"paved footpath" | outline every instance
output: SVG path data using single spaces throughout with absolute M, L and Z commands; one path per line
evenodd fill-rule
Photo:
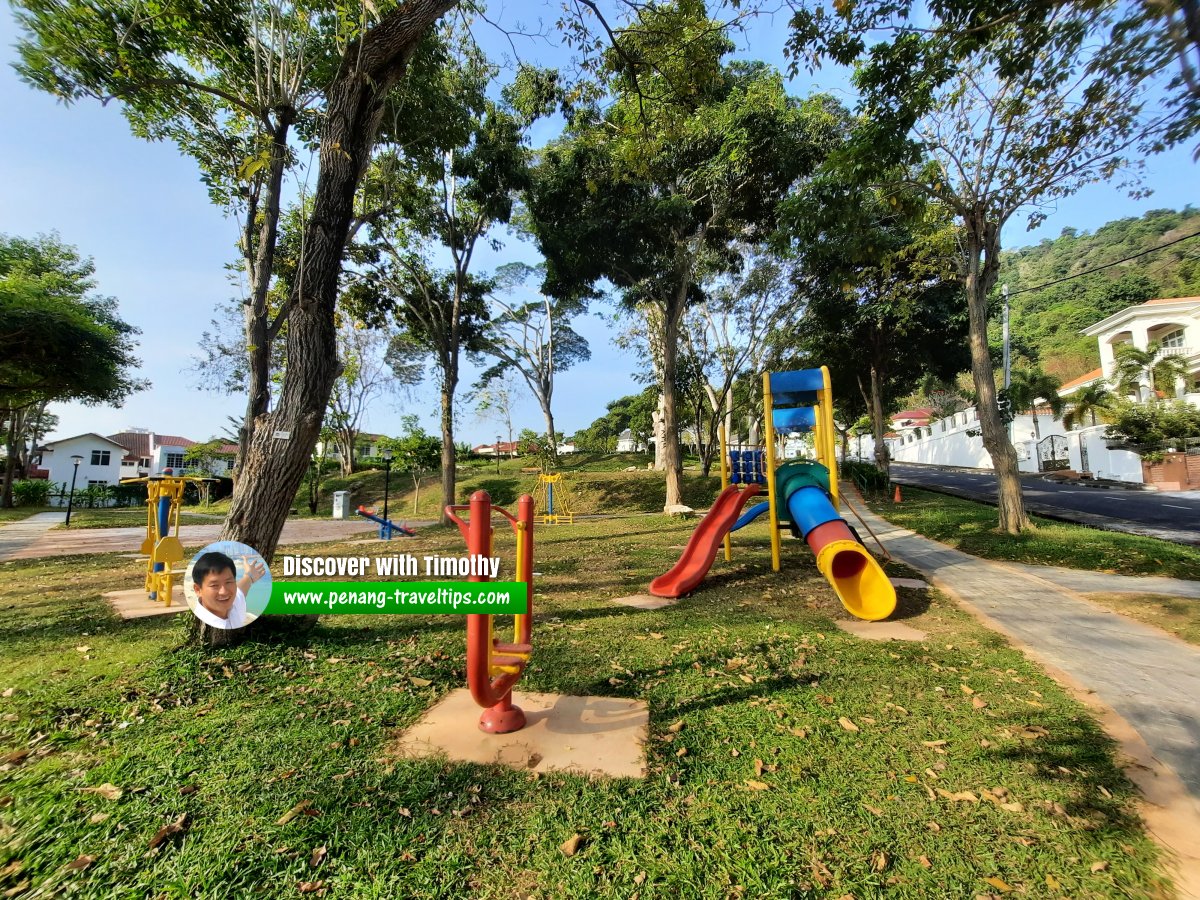
M 0 561 L 17 558 L 16 554 L 37 542 L 53 527 L 65 521 L 65 512 L 45 512 L 35 514 L 27 518 L 0 526 Z
M 1042 660 L 1066 673 L 1133 725 L 1158 759 L 1172 768 L 1196 800 L 1200 799 L 1200 650 L 1160 631 L 1087 602 L 1077 591 L 1135 590 L 1131 583 L 1144 580 L 1077 572 L 1068 577 L 1061 568 L 1041 572 L 1038 567 L 995 564 L 972 556 L 890 524 L 855 502 L 855 508 L 895 558 L 917 569 L 996 622 L 1004 631 L 1030 648 Z M 1166 593 L 1162 588 L 1173 579 L 1145 579 L 1144 593 Z
M 146 533 L 145 527 L 78 529 L 50 531 L 53 526 L 63 521 L 66 515 L 52 512 L 36 514 L 28 519 L 0 527 L 0 562 L 15 560 L 93 553 L 124 552 L 137 553 Z M 367 538 L 379 528 L 374 523 L 357 518 L 348 520 L 316 519 L 291 519 L 285 523 L 279 543 L 287 545 Z M 180 524 L 179 536 L 185 548 L 200 548 L 218 539 L 222 526 L 220 521 L 203 524 Z

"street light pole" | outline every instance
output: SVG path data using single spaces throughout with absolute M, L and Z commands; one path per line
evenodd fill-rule
M 73 498 L 79 466 L 82 461 L 83 457 L 79 455 L 73 455 L 71 459 L 73 463 L 73 472 L 67 514 L 64 527 L 69 527 L 70 523 L 73 505 Z
M 383 510 L 383 519 L 388 522 L 388 506 L 390 486 L 390 469 L 393 457 L 393 451 L 389 448 L 383 450 L 382 455 L 385 465 L 385 494 Z M 390 529 L 387 530 L 390 538 Z M 389 528 L 385 524 L 384 528 Z
M 501 436 L 497 434 L 495 446 L 496 468 L 496 474 L 501 475 L 500 464 L 500 450 Z
M 1004 387 L 1007 391 L 1010 386 L 1011 377 L 1010 354 L 1010 322 L 1009 289 L 1007 283 L 1001 286 L 1004 304 L 1003 311 L 1003 371 Z

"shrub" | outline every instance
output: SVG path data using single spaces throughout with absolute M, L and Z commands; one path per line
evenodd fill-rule
M 1114 407 L 1114 420 L 1106 431 L 1106 436 L 1115 446 L 1144 447 L 1155 447 L 1167 442 L 1189 438 L 1200 437 L 1200 410 L 1183 401 L 1176 401 L 1172 403 L 1122 403 Z
M 26 479 L 13 482 L 13 495 L 15 504 L 19 506 L 33 506 L 40 507 L 48 505 L 48 501 L 53 487 L 48 480 L 40 479 Z
M 839 474 L 842 479 L 852 481 L 864 494 L 882 492 L 887 490 L 889 483 L 888 474 L 873 464 L 861 461 L 844 460 L 839 463 Z

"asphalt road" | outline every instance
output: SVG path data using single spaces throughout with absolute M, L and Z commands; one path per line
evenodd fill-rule
M 1111 530 L 1154 536 L 1180 543 L 1200 545 L 1200 492 L 1178 493 L 1100 488 L 1046 481 L 1039 476 L 1024 476 L 1022 480 L 1026 506 L 1032 512 Z M 893 480 L 899 483 L 941 489 L 948 493 L 996 502 L 996 478 L 991 472 L 908 465 L 893 462 L 891 469 Z

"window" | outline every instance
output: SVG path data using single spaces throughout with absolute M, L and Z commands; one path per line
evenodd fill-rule
M 1181 328 L 1173 331 L 1164 336 L 1160 342 L 1160 346 L 1165 349 L 1168 348 L 1180 348 L 1184 346 L 1184 330 Z
M 946 430 L 946 422 L 944 419 L 939 422 L 941 432 L 945 432 Z
M 235 466 L 235 459 L 230 459 L 226 460 L 226 471 L 233 471 Z
M 107 450 L 91 450 L 91 465 L 96 466 L 109 466 L 111 457 L 111 451 Z
M 148 457 L 141 457 L 138 462 L 138 468 L 149 468 L 151 464 L 151 459 Z
M 165 457 L 166 468 L 181 469 L 184 467 L 184 453 L 174 453 L 168 452 Z
M 88 480 L 88 487 L 101 486 L 107 486 L 108 482 L 105 480 Z

